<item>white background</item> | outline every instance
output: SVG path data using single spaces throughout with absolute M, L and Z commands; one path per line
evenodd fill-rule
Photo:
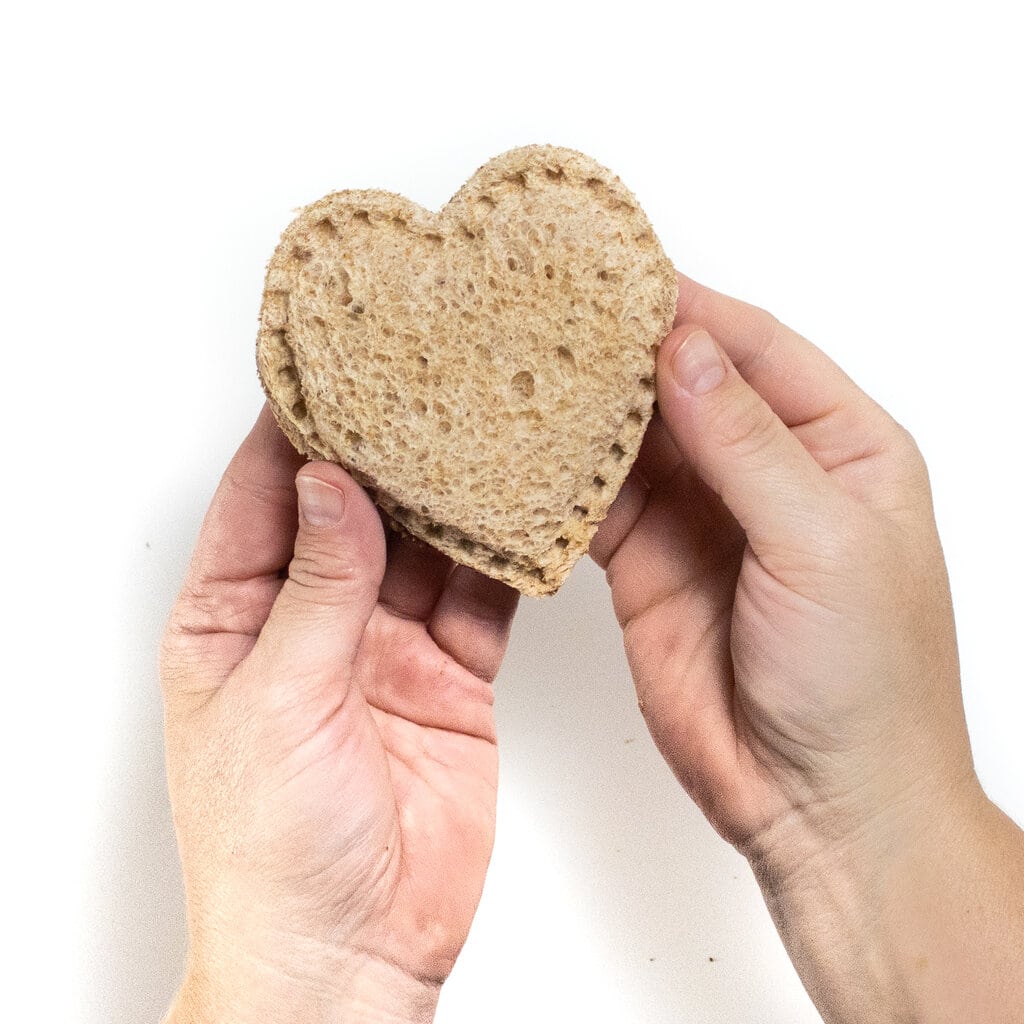
M 2 47 L 2 229 L 5 560 L 2 879 L 6 895 L 5 1018 L 51 1022 L 157 1021 L 179 977 L 184 947 L 180 878 L 164 787 L 155 645 L 204 508 L 225 463 L 262 404 L 252 355 L 264 264 L 293 209 L 337 188 L 381 186 L 436 209 L 481 162 L 517 144 L 545 141 L 582 149 L 616 171 L 644 204 L 671 259 L 693 277 L 767 307 L 818 343 L 914 432 L 929 460 L 958 616 L 966 704 L 979 772 L 991 796 L 1024 820 L 1022 753 L 1020 420 L 1024 254 L 1021 37 L 1011 3 L 641 3 L 318 4 L 102 3 L 21 5 L 6 14 Z M 523 602 L 506 668 L 496 683 L 503 772 L 497 847 L 482 906 L 465 953 L 442 997 L 439 1021 L 811 1022 L 818 1019 L 785 956 L 744 862 L 711 832 L 657 757 L 639 718 L 601 574 L 585 561 L 556 600 Z

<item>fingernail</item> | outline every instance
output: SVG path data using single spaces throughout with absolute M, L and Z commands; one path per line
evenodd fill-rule
M 719 385 L 725 378 L 726 368 L 718 346 L 707 332 L 700 330 L 690 335 L 678 349 L 672 361 L 672 372 L 678 384 L 691 395 L 698 396 L 707 394 Z
M 306 524 L 313 526 L 323 526 L 334 525 L 340 521 L 344 513 L 345 497 L 341 490 L 314 477 L 298 476 L 296 481 L 300 519 Z

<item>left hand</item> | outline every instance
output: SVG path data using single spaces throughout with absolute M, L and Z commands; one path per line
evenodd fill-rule
M 265 409 L 226 472 L 208 512 L 184 587 L 169 619 L 162 651 L 169 784 L 185 879 L 190 946 L 187 973 L 170 1020 L 235 1021 L 429 1020 L 477 907 L 493 842 L 497 764 L 491 686 L 504 652 L 518 594 L 409 538 L 386 539 L 379 515 L 365 493 L 340 467 L 327 463 L 303 464 Z M 303 512 L 296 514 L 296 479 Z

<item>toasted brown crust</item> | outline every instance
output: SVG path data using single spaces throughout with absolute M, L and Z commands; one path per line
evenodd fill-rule
M 481 167 L 437 215 L 394 193 L 361 190 L 333 193 L 304 208 L 286 230 L 268 266 L 256 349 L 260 379 L 281 428 L 301 453 L 343 464 L 399 527 L 464 563 L 532 595 L 554 594 L 584 552 L 635 458 L 652 410 L 656 348 L 672 325 L 677 288 L 675 272 L 635 198 L 611 172 L 577 150 L 529 145 L 509 151 Z

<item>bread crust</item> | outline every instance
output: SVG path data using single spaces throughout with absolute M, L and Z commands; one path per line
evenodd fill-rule
M 676 272 L 632 193 L 608 169 L 576 150 L 538 144 L 513 149 L 482 165 L 437 214 L 395 193 L 367 189 L 335 192 L 305 207 L 285 230 L 267 268 L 256 351 L 260 381 L 281 429 L 301 454 L 340 463 L 361 483 L 396 526 L 463 563 L 535 597 L 555 593 L 581 556 L 634 462 L 653 407 L 656 348 L 672 326 L 677 292 Z

